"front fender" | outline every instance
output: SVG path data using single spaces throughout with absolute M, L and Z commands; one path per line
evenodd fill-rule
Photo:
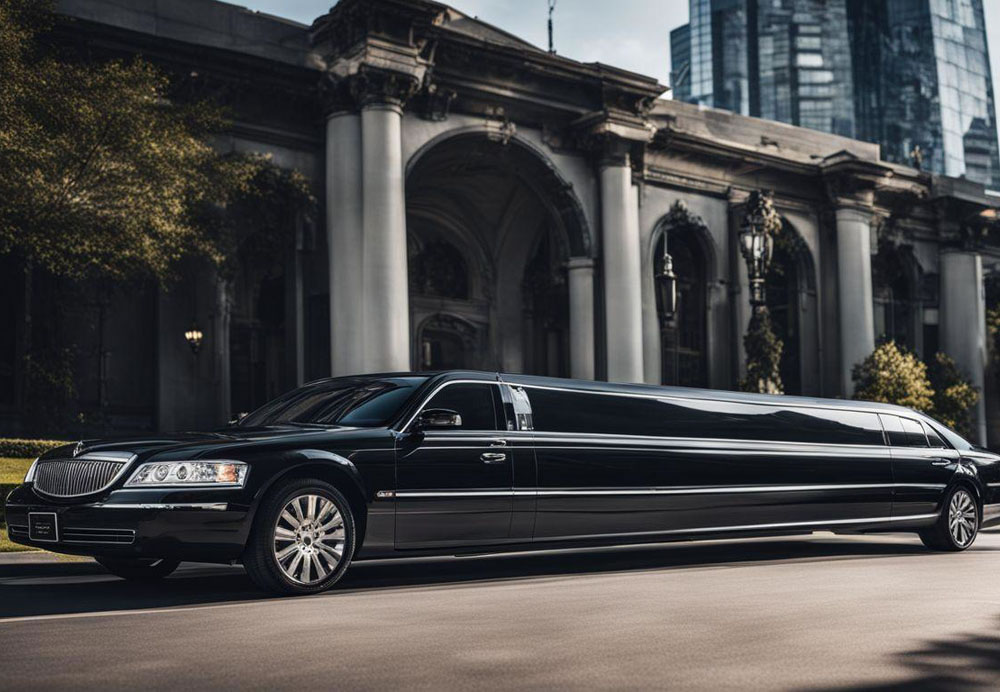
M 366 488 L 361 474 L 354 463 L 344 456 L 324 450 L 314 449 L 301 449 L 287 452 L 281 455 L 279 460 L 283 468 L 258 488 L 250 504 L 248 525 L 252 525 L 257 510 L 262 500 L 275 484 L 307 468 L 326 469 L 334 468 L 338 471 L 341 477 L 346 477 L 361 498 L 367 498 Z

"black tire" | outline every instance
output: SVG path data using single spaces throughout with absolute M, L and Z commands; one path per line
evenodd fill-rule
M 939 551 L 956 552 L 965 550 L 973 544 L 978 534 L 980 523 L 980 510 L 974 493 L 967 487 L 961 485 L 953 488 L 947 494 L 939 517 L 934 525 L 919 532 L 919 536 L 926 547 Z
M 145 558 L 127 558 L 100 556 L 94 559 L 111 573 L 121 578 L 132 581 L 155 581 L 166 577 L 176 570 L 179 564 L 177 560 Z
M 355 550 L 356 526 L 349 502 L 337 488 L 325 482 L 314 479 L 292 479 L 279 485 L 268 493 L 257 512 L 243 558 L 243 563 L 249 576 L 256 586 L 265 591 L 281 595 L 305 595 L 319 593 L 332 587 L 343 575 L 349 566 Z M 298 506 L 305 509 L 310 497 L 316 498 L 313 518 L 304 513 L 301 523 L 296 527 L 283 514 L 293 501 L 305 503 Z M 332 503 L 337 515 L 330 512 L 320 498 Z M 337 546 L 341 548 L 339 562 L 334 563 Z M 291 550 L 286 559 L 279 559 L 278 554 Z M 342 531 L 336 526 L 337 516 L 341 519 Z M 319 534 L 327 524 L 329 533 Z M 294 533 L 295 538 L 288 538 L 289 533 Z M 325 567 L 327 574 L 319 576 Z M 298 560 L 297 567 L 291 564 Z

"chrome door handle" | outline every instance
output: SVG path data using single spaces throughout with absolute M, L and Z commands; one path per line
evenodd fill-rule
M 932 461 L 932 465 L 937 466 L 947 466 L 951 464 L 953 462 L 950 460 L 935 460 L 937 461 Z
M 500 438 L 490 440 L 490 447 L 502 447 L 507 446 L 507 440 Z
M 485 452 L 480 455 L 481 461 L 488 464 L 495 464 L 504 462 L 506 459 L 506 453 Z

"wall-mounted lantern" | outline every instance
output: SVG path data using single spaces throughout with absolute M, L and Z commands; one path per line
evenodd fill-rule
M 663 265 L 655 277 L 656 293 L 659 312 L 665 322 L 671 322 L 677 314 L 677 278 L 672 265 L 672 256 L 667 252 L 666 235 L 664 241 Z
M 192 323 L 191 327 L 184 332 L 184 337 L 192 351 L 196 355 L 199 351 L 204 337 L 203 333 L 199 328 L 196 323 Z

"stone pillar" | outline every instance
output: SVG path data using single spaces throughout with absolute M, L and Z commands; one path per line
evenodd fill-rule
M 595 375 L 594 312 L 594 261 L 587 257 L 574 257 L 569 260 L 568 265 L 570 353 L 570 369 L 572 377 L 582 379 L 593 379 Z
M 840 361 L 841 365 L 840 392 L 847 397 L 853 395 L 852 368 L 874 351 L 874 335 L 871 260 L 871 230 L 870 223 L 872 211 L 863 207 L 842 205 L 836 208 L 836 232 L 838 267 L 838 298 Z
M 607 380 L 614 382 L 643 382 L 643 370 L 641 302 L 641 260 L 637 198 L 631 182 L 631 169 L 627 153 L 603 160 L 600 167 L 601 213 L 603 249 L 603 274 L 605 297 L 605 317 L 607 364 Z
M 983 397 L 987 359 L 987 341 L 985 317 L 985 300 L 982 259 L 978 252 L 954 249 L 942 251 L 940 258 L 940 345 L 943 352 L 953 358 L 960 371 L 979 389 L 981 395 L 972 415 L 974 437 L 972 441 L 982 445 L 986 445 L 986 421 Z
M 326 133 L 326 223 L 329 258 L 331 373 L 336 376 L 360 373 L 364 367 L 362 269 L 363 230 L 362 217 L 361 118 L 357 113 L 339 112 L 331 115 L 327 120 Z
M 362 269 L 362 295 L 364 299 L 363 331 L 364 335 L 363 371 L 369 372 L 410 370 L 407 246 L 405 219 L 405 199 L 401 133 L 402 109 L 397 104 L 375 102 L 363 106 L 361 115 L 362 131 L 363 236 Z

